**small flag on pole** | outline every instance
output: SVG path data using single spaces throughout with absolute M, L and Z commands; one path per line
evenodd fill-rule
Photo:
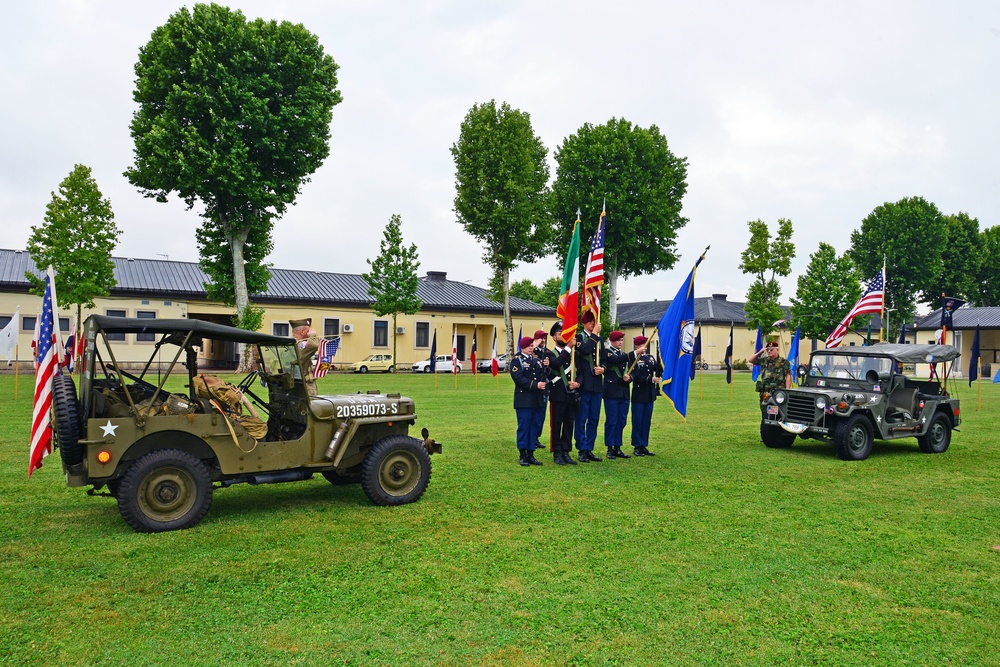
M 341 340 L 340 336 L 330 339 L 321 339 L 317 354 L 316 366 L 313 373 L 315 378 L 325 377 L 333 366 L 332 361 L 338 351 Z
M 728 384 L 732 383 L 733 342 L 734 332 L 734 323 L 731 322 L 731 328 L 729 336 L 728 343 L 725 353 L 725 361 L 727 372 L 726 380 Z
M 977 326 L 972 343 L 971 350 L 971 355 L 969 371 L 969 384 L 971 388 L 972 383 L 978 379 L 979 375 L 980 351 L 980 331 L 981 325 L 977 323 Z
M 436 329 L 434 332 L 430 354 L 430 362 L 429 366 L 431 374 L 436 372 Z
M 759 324 L 757 331 L 757 334 L 754 348 L 755 352 L 763 349 L 763 344 L 762 331 Z M 752 381 L 756 382 L 760 375 L 762 366 L 755 364 L 752 370 Z
M 885 278 L 885 267 L 883 266 L 879 273 L 871 280 L 862 296 L 841 322 L 833 330 L 828 337 L 825 344 L 828 349 L 838 347 L 849 330 L 850 324 L 856 316 L 868 314 L 881 314 L 884 302 Z
M 788 359 L 792 372 L 792 382 L 798 385 L 796 370 L 799 364 L 800 350 L 799 352 L 801 337 L 801 327 L 797 325 L 797 328 L 789 347 Z
M 36 321 L 37 338 L 36 347 L 38 367 L 36 373 L 28 473 L 29 478 L 34 470 L 42 467 L 42 459 L 52 452 L 52 426 L 50 422 L 50 413 L 52 406 L 52 383 L 58 369 L 58 361 L 56 357 L 56 339 L 58 335 L 54 315 L 52 277 L 50 273 L 45 276 L 45 286 L 43 297 L 41 317 Z
M 457 324 L 453 331 L 453 345 L 451 357 L 452 367 L 452 371 L 453 375 L 457 375 L 459 368 L 459 364 L 457 356 Z
M 664 368 L 662 378 L 661 391 L 671 402 L 674 408 L 682 417 L 686 418 L 689 383 L 682 380 L 689 377 L 695 338 L 694 329 L 694 281 L 697 268 L 705 256 L 703 252 L 696 262 L 689 275 L 670 304 L 657 326 L 657 334 L 662 343 Z
M 491 367 L 492 374 L 495 378 L 498 374 L 499 366 L 498 362 L 497 349 L 497 331 L 495 326 L 492 350 Z
M 0 353 L 6 357 L 9 365 L 13 357 L 18 340 L 18 327 L 20 310 L 20 306 L 18 305 L 9 323 L 0 332 Z
M 471 362 L 471 370 L 474 375 L 478 374 L 477 367 L 477 331 L 474 327 L 474 333 L 471 351 L 470 364 Z

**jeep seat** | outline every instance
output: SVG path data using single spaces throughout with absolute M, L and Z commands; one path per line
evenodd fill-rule
M 915 411 L 918 389 L 913 387 L 908 387 L 898 386 L 890 393 L 887 414 L 896 413 L 906 413 L 911 419 Z

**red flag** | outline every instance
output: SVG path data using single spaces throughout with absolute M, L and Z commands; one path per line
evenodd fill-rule
M 477 374 L 477 360 L 476 356 L 477 348 L 477 332 L 474 327 L 474 335 L 472 344 L 471 355 L 471 368 L 473 375 Z
M 451 358 L 452 364 L 452 371 L 453 375 L 458 374 L 459 364 L 457 356 L 457 326 L 456 326 L 453 333 L 453 345 Z
M 579 257 L 580 243 L 579 216 L 574 224 L 574 231 L 569 250 L 567 254 L 557 311 L 557 316 L 563 320 L 563 327 L 560 336 L 565 343 L 575 336 L 579 322 Z
M 46 274 L 41 316 L 36 321 L 37 337 L 33 342 L 37 355 L 37 364 L 30 443 L 28 477 L 35 470 L 41 467 L 43 458 L 52 452 L 52 428 L 49 417 L 52 406 L 52 382 L 58 366 L 56 342 L 58 331 L 54 316 L 51 276 Z
M 491 367 L 492 375 L 496 378 L 499 369 L 497 353 L 497 331 L 495 327 L 492 351 Z

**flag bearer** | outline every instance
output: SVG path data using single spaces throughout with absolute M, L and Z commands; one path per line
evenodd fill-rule
M 623 433 L 627 420 L 629 408 L 629 384 L 632 378 L 626 373 L 630 360 L 629 355 L 622 351 L 625 334 L 617 330 L 610 333 L 608 339 L 608 346 L 605 350 L 603 363 L 607 369 L 604 375 L 603 397 L 605 413 L 604 441 L 607 448 L 607 459 L 619 458 L 626 459 L 631 458 L 621 450 Z
M 654 456 L 655 454 L 648 449 L 651 420 L 654 404 L 659 392 L 659 385 L 662 376 L 663 368 L 656 358 L 646 353 L 647 337 L 640 335 L 633 338 L 634 351 L 631 357 L 637 361 L 632 376 L 632 431 L 631 442 L 636 456 Z
M 533 353 L 538 360 L 543 366 L 543 373 L 546 380 L 550 380 L 548 369 L 550 362 L 548 357 L 547 338 L 548 334 L 543 330 L 536 330 L 533 335 Z M 540 436 L 544 431 L 544 427 L 549 397 L 546 392 L 545 401 L 536 411 L 534 427 L 536 436 L 536 448 L 541 447 Z
M 585 332 L 577 335 L 576 363 L 578 380 L 581 384 L 580 391 L 581 401 L 575 427 L 576 444 L 581 462 L 599 462 L 603 460 L 593 454 L 600 415 L 604 381 L 603 376 L 605 369 L 602 363 L 600 329 L 600 323 L 596 321 L 593 311 L 588 311 L 580 318 Z
M 520 466 L 543 465 L 533 456 L 538 434 L 535 430 L 537 408 L 544 406 L 548 383 L 545 378 L 544 368 L 533 352 L 533 337 L 525 336 L 519 341 L 519 352 L 511 361 L 509 365 L 510 376 L 514 382 L 514 407 L 517 419 L 517 446 L 520 456 Z
M 567 344 L 561 340 L 562 322 L 558 320 L 549 331 L 555 345 L 554 350 L 546 350 L 546 355 L 549 361 L 548 374 L 550 381 L 550 439 L 554 460 L 557 465 L 573 465 L 577 463 L 571 456 L 574 426 L 579 406 L 579 383 L 570 379 L 571 350 L 576 344 L 576 339 L 572 337 Z

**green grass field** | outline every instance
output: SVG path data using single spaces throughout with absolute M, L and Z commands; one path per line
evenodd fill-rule
M 748 375 L 738 375 L 732 401 L 723 374 L 693 382 L 688 421 L 683 423 L 664 400 L 656 404 L 651 447 L 657 457 L 566 467 L 518 467 L 510 379 L 466 375 L 438 377 L 401 375 L 331 376 L 320 382 L 320 392 L 400 391 L 415 398 L 420 422 L 445 444 L 423 500 L 397 509 L 371 506 L 359 487 L 334 487 L 320 477 L 308 482 L 218 490 L 208 516 L 193 530 L 154 535 L 135 534 L 120 518 L 115 501 L 65 487 L 57 454 L 27 480 L 31 379 L 22 376 L 16 402 L 13 377 L 0 376 L 0 665 L 63 665 L 995 665 L 1000 660 L 1000 489 L 1000 385 L 984 384 L 979 412 L 974 388 L 958 382 L 965 422 L 945 455 L 921 455 L 914 440 L 877 444 L 873 457 L 861 463 L 841 462 L 828 444 L 801 440 L 790 450 L 768 450 L 759 442 L 756 398 Z

